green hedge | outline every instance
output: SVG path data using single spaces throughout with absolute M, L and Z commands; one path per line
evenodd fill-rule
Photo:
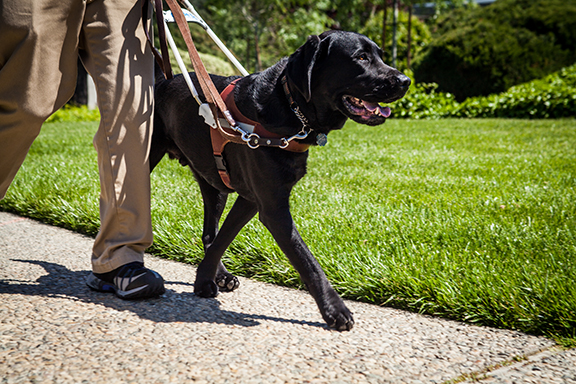
M 459 104 L 452 94 L 440 92 L 436 84 L 414 84 L 405 97 L 391 106 L 395 117 L 414 118 L 434 118 L 457 117 L 471 118 L 485 117 L 526 118 L 553 118 L 576 117 L 576 64 L 540 79 L 512 87 L 505 92 L 484 97 L 476 97 L 467 99 Z
M 544 78 L 510 88 L 507 92 L 486 97 L 479 97 L 467 99 L 453 110 L 449 116 L 454 117 L 497 117 L 520 118 L 551 118 L 576 117 L 576 64 Z

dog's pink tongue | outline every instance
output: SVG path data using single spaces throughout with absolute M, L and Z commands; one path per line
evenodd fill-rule
M 389 107 L 382 107 L 376 103 L 366 102 L 368 101 L 362 101 L 365 108 L 372 113 L 377 110 L 379 109 L 379 113 L 386 118 L 387 118 L 391 115 L 391 111 Z

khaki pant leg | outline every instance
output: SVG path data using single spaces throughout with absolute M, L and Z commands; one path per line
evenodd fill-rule
M 150 183 L 148 158 L 152 131 L 153 103 L 153 57 L 147 44 L 141 23 L 141 2 L 133 0 L 117 0 L 111 1 L 95 0 L 87 5 L 81 39 L 81 57 L 88 71 L 95 80 L 99 108 L 102 116 L 98 131 L 94 138 L 94 145 L 97 151 L 101 185 L 100 206 L 101 227 L 94 244 L 92 259 L 93 271 L 97 273 L 105 273 L 132 261 L 143 261 L 143 251 L 152 244 L 152 234 L 150 208 Z
M 32 143 L 39 133 L 42 124 L 46 118 L 63 105 L 73 94 L 75 88 L 77 72 L 77 43 L 85 6 L 82 1 L 66 0 L 0 0 L 0 198 L 4 197 L 9 186 L 23 162 Z

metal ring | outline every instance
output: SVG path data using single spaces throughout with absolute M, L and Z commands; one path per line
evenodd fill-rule
M 257 149 L 259 146 L 259 139 L 260 139 L 259 135 L 255 134 L 254 132 L 247 136 L 248 140 L 245 140 L 247 145 L 252 149 Z M 244 141 L 244 136 L 243 139 Z

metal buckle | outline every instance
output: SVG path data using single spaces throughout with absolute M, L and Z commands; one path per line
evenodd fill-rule
M 283 143 L 280 147 L 280 148 L 285 149 L 289 144 L 291 140 L 297 139 L 301 140 L 307 138 L 310 132 L 305 131 L 305 127 L 303 127 L 303 129 L 298 133 L 288 138 L 283 138 L 281 139 Z
M 227 171 L 227 167 L 226 163 L 224 159 L 221 155 L 214 154 L 214 158 L 216 163 L 217 169 L 220 171 Z

